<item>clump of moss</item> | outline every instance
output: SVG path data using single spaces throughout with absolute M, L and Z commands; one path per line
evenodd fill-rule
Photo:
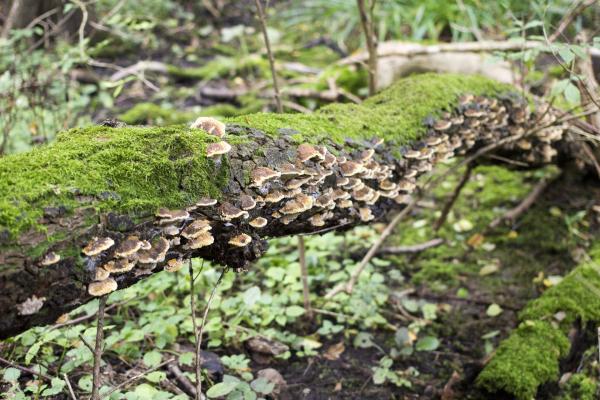
M 491 392 L 504 391 L 524 400 L 533 399 L 539 385 L 550 380 L 558 378 L 559 368 L 559 359 L 567 355 L 570 343 L 563 333 L 553 327 L 550 323 L 543 321 L 525 321 L 501 344 L 493 358 L 477 378 L 477 385 Z
M 571 376 L 564 388 L 562 395 L 563 395 L 562 399 L 567 400 L 592 400 L 597 399 L 596 394 L 598 390 L 598 382 L 591 378 L 581 373 L 578 373 Z
M 584 263 L 576 268 L 559 283 L 546 291 L 538 298 L 529 303 L 519 316 L 523 323 L 499 347 L 497 353 L 478 378 L 478 384 L 490 391 L 504 390 L 522 399 L 532 398 L 539 385 L 558 377 L 560 359 L 568 354 L 570 344 L 567 335 L 570 328 L 577 319 L 583 322 L 600 321 L 600 269 L 597 263 L 600 253 L 597 245 L 591 252 L 593 261 Z
M 85 206 L 91 201 L 96 209 L 129 212 L 152 212 L 159 207 L 182 207 L 203 196 L 218 197 L 228 180 L 226 163 L 218 166 L 204 156 L 206 144 L 217 139 L 198 130 L 191 130 L 184 126 L 174 126 L 162 128 L 133 127 L 117 128 L 95 126 L 82 129 L 74 129 L 60 134 L 55 143 L 21 154 L 4 157 L 0 161 L 0 226 L 14 235 L 36 225 L 44 207 L 53 206 L 63 206 L 69 211 Z
M 167 65 L 167 73 L 174 78 L 178 80 L 209 80 L 224 77 L 233 77 L 244 71 L 247 75 L 263 76 L 267 76 L 269 69 L 268 61 L 265 58 L 258 55 L 248 55 L 241 57 L 229 57 L 219 56 L 199 67 L 182 67 L 171 65 Z

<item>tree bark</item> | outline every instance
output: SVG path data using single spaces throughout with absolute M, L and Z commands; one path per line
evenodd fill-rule
M 480 78 L 425 75 L 404 80 L 360 105 L 334 105 L 312 115 L 284 115 L 256 114 L 227 121 L 224 139 L 187 127 L 126 127 L 98 126 L 61 133 L 55 143 L 28 153 L 0 158 L 0 338 L 9 337 L 36 325 L 46 324 L 93 298 L 91 283 L 100 278 L 117 284 L 120 290 L 155 272 L 178 268 L 182 261 L 196 256 L 234 268 L 244 268 L 266 251 L 266 238 L 347 228 L 383 218 L 388 212 L 403 208 L 420 177 L 450 157 L 470 155 L 493 143 L 505 143 L 495 152 L 534 167 L 571 158 L 571 145 L 562 134 L 566 125 L 555 120 L 554 112 L 529 112 L 527 102 L 504 87 Z M 207 149 L 222 139 L 230 143 L 232 149 L 224 155 L 207 157 Z M 208 197 L 219 200 L 215 205 L 203 205 Z M 111 278 L 99 276 L 112 268 Z M 272 178 L 259 177 L 260 172 L 272 174 Z M 460 93 L 481 95 L 459 97 Z

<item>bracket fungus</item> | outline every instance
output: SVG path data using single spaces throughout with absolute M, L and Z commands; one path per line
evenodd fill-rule
M 61 258 L 60 255 L 59 255 L 54 252 L 48 252 L 43 258 L 40 262 L 40 266 L 49 266 L 55 264 L 59 262 Z
M 234 219 L 242 217 L 246 218 L 249 216 L 248 212 L 240 209 L 230 203 L 226 202 L 219 207 L 219 212 L 222 217 L 225 221 L 230 221 Z
M 259 187 L 269 180 L 276 178 L 281 176 L 281 173 L 270 168 L 266 167 L 257 167 L 251 172 L 252 186 Z
M 204 117 L 200 116 L 190 126 L 190 128 L 201 129 L 212 135 L 222 138 L 225 134 L 225 124 L 224 124 L 216 119 L 211 117 Z
M 262 217 L 257 217 L 249 222 L 249 225 L 255 228 L 262 228 L 266 226 L 268 221 L 267 220 L 266 218 Z
M 212 143 L 208 144 L 206 150 L 206 156 L 209 157 L 214 157 L 219 155 L 228 154 L 231 149 L 232 148 L 230 144 L 224 141 L 219 141 L 221 142 Z
M 231 238 L 228 242 L 230 245 L 238 247 L 244 247 L 251 243 L 252 239 L 252 237 L 247 234 L 243 233 L 240 234 L 235 236 Z
M 115 256 L 125 258 L 130 256 L 134 254 L 141 249 L 142 243 L 137 236 L 129 236 L 122 242 L 118 245 L 115 251 Z
M 304 144 L 299 145 L 297 149 L 297 157 L 298 161 L 302 162 L 306 162 L 314 158 L 317 158 L 321 160 L 325 160 L 325 156 L 316 148 L 314 146 L 307 143 L 302 143 Z
M 109 277 L 106 279 L 101 281 L 97 281 L 91 282 L 88 286 L 88 293 L 93 296 L 98 297 L 106 295 L 118 289 L 118 284 L 113 278 Z
M 197 249 L 208 246 L 212 245 L 214 242 L 214 238 L 212 234 L 208 231 L 203 231 L 197 236 L 189 241 L 188 246 L 191 249 Z
M 84 247 L 82 251 L 85 255 L 89 257 L 96 256 L 105 251 L 109 249 L 114 245 L 114 241 L 112 238 L 108 237 L 101 238 L 95 237 Z

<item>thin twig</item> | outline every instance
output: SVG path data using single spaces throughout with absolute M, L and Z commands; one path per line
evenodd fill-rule
M 77 400 L 77 398 L 72 386 L 69 379 L 67 374 L 65 373 L 64 372 L 63 376 L 67 386 L 72 399 L 75 400 Z
M 146 370 L 130 378 L 116 386 L 108 392 L 105 397 L 109 398 L 111 394 L 120 389 L 141 378 L 151 373 L 176 360 L 175 357 L 171 359 L 167 360 L 152 368 Z
M 204 329 L 209 310 L 213 300 L 216 290 L 220 284 L 225 273 L 227 269 L 223 269 L 217 281 L 212 290 L 205 308 L 204 313 L 201 324 L 196 345 L 196 361 L 199 366 L 201 364 L 200 355 Z M 202 386 L 202 382 L 201 379 L 196 382 L 196 400 L 201 400 L 202 394 L 201 390 Z
M 303 236 L 298 236 L 298 245 L 299 261 L 301 272 L 301 277 L 303 288 L 303 294 L 304 306 L 308 319 L 312 321 L 313 313 L 311 308 L 309 287 L 308 284 L 308 272 L 306 263 L 305 250 L 305 244 Z
M 357 0 L 361 24 L 365 37 L 369 56 L 368 63 L 368 72 L 369 80 L 368 84 L 370 97 L 376 93 L 377 81 L 377 39 L 375 35 L 374 29 L 373 12 L 376 0 L 371 0 L 370 7 L 370 15 L 367 14 L 365 0 Z
M 257 10 L 261 28 L 263 35 L 267 51 L 270 66 L 274 89 L 274 95 L 277 107 L 279 113 L 283 113 L 283 107 L 281 101 L 279 87 L 276 74 L 275 68 L 275 64 L 273 54 L 271 50 L 269 38 L 268 33 L 266 27 L 266 20 L 260 0 L 255 0 Z
M 93 379 L 91 400 L 100 400 L 100 394 L 99 392 L 101 385 L 100 367 L 102 354 L 103 350 L 104 334 L 103 330 L 104 326 L 104 316 L 106 303 L 108 296 L 107 295 L 100 297 L 99 302 L 95 347 L 94 352 Z
M 418 253 L 426 250 L 431 248 L 439 246 L 445 243 L 445 240 L 441 238 L 434 238 L 434 239 L 421 243 L 414 245 L 402 246 L 386 247 L 381 249 L 377 254 L 403 254 Z
M 536 184 L 531 192 L 524 198 L 522 202 L 515 207 L 508 211 L 503 215 L 495 219 L 488 225 L 488 229 L 494 229 L 498 226 L 505 221 L 514 221 L 520 216 L 528 210 L 544 191 L 547 187 L 550 182 L 546 179 L 542 179 Z
M 40 372 L 38 372 L 29 368 L 21 366 L 12 362 L 1 357 L 0 358 L 0 363 L 7 365 L 7 366 L 15 368 L 32 375 L 37 376 L 47 381 L 51 381 L 53 378 L 47 375 Z
M 197 394 L 196 389 L 190 381 L 184 374 L 178 366 L 177 364 L 168 364 L 167 369 L 172 373 L 175 378 L 183 387 L 187 393 L 187 394 L 193 396 L 195 399 Z
M 190 258 L 188 265 L 188 268 L 190 280 L 190 307 L 194 336 L 195 343 L 197 344 L 199 341 L 198 327 L 195 313 L 196 309 L 195 298 L 196 298 L 195 287 L 195 282 L 196 278 L 193 271 L 192 259 Z M 200 353 L 198 350 L 195 354 L 195 361 L 194 359 L 196 382 L 197 387 L 196 390 L 196 400 L 198 400 L 201 392 L 198 387 L 199 383 L 201 380 L 201 366 Z
M 469 163 L 466 168 L 459 182 L 455 188 L 450 198 L 446 203 L 439 218 L 435 223 L 433 227 L 434 232 L 438 232 L 439 230 L 444 224 L 452 208 L 459 196 L 462 190 L 469 180 L 471 176 L 474 165 L 473 163 Z
M 577 16 L 579 16 L 585 9 L 594 4 L 597 3 L 597 0 L 585 0 L 576 2 L 573 6 L 562 18 L 556 30 L 548 39 L 551 44 L 553 42 L 561 36 L 565 30 Z

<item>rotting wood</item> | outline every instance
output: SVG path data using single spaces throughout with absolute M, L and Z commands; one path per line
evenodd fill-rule
M 318 144 L 302 143 L 297 137 L 303 121 L 285 116 L 285 124 L 272 133 L 228 122 L 225 137 L 212 139 L 198 130 L 171 131 L 169 127 L 158 131 L 169 142 L 170 162 L 206 168 L 206 179 L 213 180 L 226 176 L 217 198 L 192 198 L 180 209 L 146 207 L 141 211 L 122 213 L 106 210 L 106 197 L 116 206 L 126 200 L 127 192 L 114 191 L 93 196 L 72 187 L 54 187 L 47 193 L 51 200 L 69 189 L 82 206 L 65 210 L 60 203 L 44 208 L 38 221 L 46 232 L 32 228 L 15 233 L 0 226 L 0 320 L 0 338 L 8 337 L 36 325 L 46 324 L 91 299 L 88 287 L 95 279 L 113 279 L 120 290 L 155 272 L 180 266 L 183 260 L 199 257 L 235 268 L 245 268 L 266 251 L 266 238 L 350 227 L 379 219 L 409 203 L 418 178 L 452 157 L 473 154 L 487 145 L 513 137 L 521 137 L 514 143 L 507 141 L 497 152 L 533 167 L 571 158 L 571 146 L 562 135 L 566 126 L 551 112 L 532 112 L 518 95 L 474 96 L 467 93 L 454 99 L 453 106 L 443 111 L 435 110 L 422 123 L 423 133 L 399 142 L 388 135 L 349 139 L 341 143 L 325 134 L 318 137 Z M 363 105 L 346 105 L 302 118 L 322 118 L 327 115 L 330 122 L 362 110 L 367 116 L 390 103 L 384 92 Z M 179 148 L 181 139 L 203 134 L 208 143 L 220 140 L 230 141 L 231 150 L 207 161 L 201 143 L 193 151 Z M 89 135 L 96 152 L 120 143 L 111 141 L 113 133 L 125 128 L 97 127 L 74 135 Z M 12 172 L 42 179 L 49 165 L 33 165 L 32 170 Z M 69 143 L 69 137 L 62 137 L 55 145 L 35 151 L 60 153 Z M 130 133 L 145 141 L 157 133 L 150 128 L 137 128 Z M 25 160 L 28 154 L 0 159 L 0 174 L 16 160 Z M 186 193 L 190 171 L 184 169 L 177 177 L 181 191 Z M 0 216 L 9 209 L 10 192 L 0 199 Z M 105 184 L 110 175 L 94 170 L 94 183 Z M 152 159 L 137 160 L 139 169 Z M 76 157 L 85 159 L 92 155 L 76 153 Z M 251 197 L 252 202 L 243 204 L 244 197 Z M 423 90 L 423 101 L 431 96 Z M 52 265 L 43 265 L 45 260 L 53 260 Z M 306 135 L 307 141 L 316 139 Z

